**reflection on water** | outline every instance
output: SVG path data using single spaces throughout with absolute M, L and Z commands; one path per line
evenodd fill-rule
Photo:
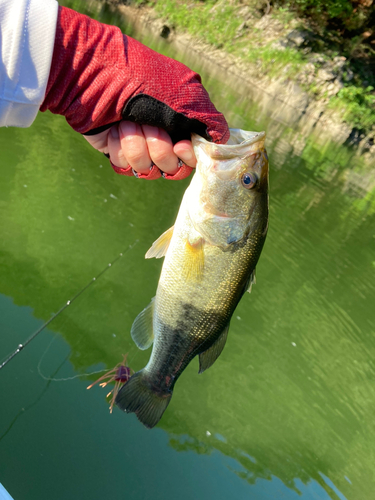
M 270 231 L 257 271 L 257 285 L 243 298 L 232 320 L 228 342 L 221 357 L 210 370 L 198 376 L 198 364 L 193 362 L 178 381 L 172 402 L 157 429 L 148 432 L 131 416 L 116 411 L 110 419 L 101 389 L 86 391 L 88 377 L 60 383 L 42 380 L 36 368 L 43 355 L 42 372 L 46 377 L 63 378 L 114 366 L 127 351 L 133 370 L 145 365 L 150 353 L 138 351 L 128 335 L 133 319 L 154 295 L 162 262 L 144 260 L 144 253 L 155 239 L 172 224 L 188 180 L 176 184 L 161 180 L 149 183 L 114 175 L 105 159 L 67 127 L 63 119 L 45 113 L 29 130 L 1 129 L 0 134 L 1 181 L 0 188 L 1 241 L 0 252 L 2 308 L 0 358 L 25 339 L 122 250 L 139 239 L 139 245 L 49 326 L 60 336 L 49 348 L 51 332 L 45 332 L 0 373 L 1 415 L 0 480 L 16 498 L 26 494 L 18 479 L 21 466 L 28 480 L 36 483 L 35 498 L 46 498 L 71 474 L 71 482 L 61 496 L 100 498 L 109 494 L 143 498 L 238 498 L 368 499 L 373 497 L 375 450 L 374 426 L 375 292 L 375 185 L 373 171 L 361 163 L 349 150 L 303 135 L 264 114 L 245 95 L 223 85 L 197 66 L 216 105 L 225 113 L 231 126 L 254 130 L 267 129 L 271 166 Z M 74 471 L 69 463 L 70 447 L 74 450 Z M 165 45 L 158 48 L 166 53 L 172 49 Z M 125 474 L 124 484 L 116 479 Z M 39 459 L 43 466 L 35 469 Z

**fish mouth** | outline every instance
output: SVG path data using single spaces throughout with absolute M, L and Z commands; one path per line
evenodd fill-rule
M 225 146 L 249 146 L 256 143 L 260 141 L 264 141 L 266 136 L 265 132 L 259 132 L 245 131 L 241 129 L 230 129 L 230 137 L 227 142 Z
M 226 144 L 219 144 L 211 143 L 196 134 L 192 134 L 192 140 L 194 149 L 201 147 L 203 147 L 206 152 L 211 159 L 228 160 L 241 157 L 245 158 L 264 149 L 264 145 L 266 137 L 266 132 L 257 132 L 245 131 L 241 129 L 230 129 L 230 138 Z

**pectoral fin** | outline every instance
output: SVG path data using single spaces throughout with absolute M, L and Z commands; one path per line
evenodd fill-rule
M 165 256 L 167 251 L 173 234 L 174 226 L 173 226 L 166 231 L 153 243 L 151 247 L 147 252 L 145 256 L 146 259 L 153 258 L 153 257 L 158 258 Z
M 202 278 L 204 266 L 204 240 L 200 237 L 192 242 L 187 240 L 185 244 L 185 249 L 183 267 L 183 271 L 185 275 L 188 280 L 193 280 L 198 281 Z
M 199 373 L 203 372 L 210 367 L 214 363 L 221 353 L 225 345 L 227 338 L 229 327 L 229 322 L 223 331 L 218 339 L 214 343 L 211 347 L 199 355 L 199 361 L 200 365 L 199 369 Z
M 151 346 L 154 338 L 153 325 L 154 297 L 148 306 L 142 311 L 138 315 L 134 321 L 131 330 L 131 336 L 133 340 L 139 349 L 145 350 Z

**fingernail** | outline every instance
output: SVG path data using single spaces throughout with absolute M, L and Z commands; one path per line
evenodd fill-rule
M 191 150 L 187 150 L 185 151 L 184 151 L 182 156 L 184 157 L 184 161 L 187 162 L 191 162 L 189 161 L 193 160 L 193 156 L 191 152 L 189 151 Z
M 110 130 L 111 137 L 114 139 L 118 139 L 119 138 L 119 134 L 118 127 L 116 126 L 112 126 Z

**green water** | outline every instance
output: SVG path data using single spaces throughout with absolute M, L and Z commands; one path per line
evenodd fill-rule
M 115 175 L 105 159 L 67 126 L 63 118 L 41 113 L 30 129 L 0 129 L 0 222 L 0 360 L 38 328 L 129 245 L 136 244 L 0 372 L 0 481 L 16 500 L 115 499 L 304 499 L 371 500 L 375 494 L 375 389 L 375 307 L 375 190 L 371 189 L 372 169 L 363 165 L 350 151 L 306 137 L 274 120 L 246 98 L 246 91 L 222 83 L 197 66 L 217 107 L 225 113 L 231 126 L 254 130 L 267 129 L 270 164 L 270 230 L 257 270 L 257 283 L 251 294 L 245 294 L 233 317 L 227 344 L 215 366 L 198 376 L 198 361 L 194 360 L 177 383 L 171 403 L 159 425 L 152 431 L 146 430 L 133 415 L 125 415 L 116 409 L 110 416 L 105 398 L 107 390 L 96 387 L 87 392 L 86 387 L 100 375 L 85 374 L 114 366 L 127 351 L 132 369 L 144 367 L 151 351 L 141 352 L 135 347 L 128 332 L 136 315 L 154 296 L 162 262 L 142 258 L 153 241 L 172 224 L 189 180 L 178 182 L 159 181 L 149 182 Z M 161 45 L 158 50 L 171 54 L 171 47 Z M 187 55 L 175 54 L 192 66 Z

